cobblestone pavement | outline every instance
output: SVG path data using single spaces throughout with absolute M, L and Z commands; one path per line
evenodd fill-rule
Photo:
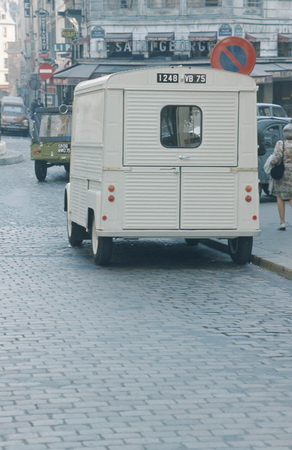
M 228 256 L 201 245 L 189 247 L 181 241 L 119 241 L 115 243 L 112 265 L 106 268 L 97 267 L 92 261 L 89 242 L 78 249 L 69 247 L 66 235 L 65 214 L 62 209 L 64 188 L 68 177 L 62 168 L 49 168 L 47 182 L 37 183 L 28 154 L 28 139 L 6 138 L 7 145 L 16 145 L 24 152 L 24 162 L 15 165 L 0 167 L 1 252 L 0 293 L 1 308 L 0 375 L 0 449 L 9 450 L 83 449 L 100 450 L 228 450 L 292 449 L 292 382 L 291 334 L 292 290 L 290 281 L 251 265 L 240 267 L 233 264 Z

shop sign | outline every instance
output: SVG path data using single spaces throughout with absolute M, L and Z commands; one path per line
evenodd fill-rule
M 234 31 L 234 36 L 242 37 L 243 35 L 243 29 L 241 25 L 237 24 L 236 26 L 235 24 Z
M 54 51 L 57 52 L 68 52 L 72 50 L 72 44 L 70 43 L 55 43 L 54 46 Z
M 30 0 L 24 0 L 24 16 L 25 18 L 29 18 L 30 16 Z
M 91 38 L 103 38 L 105 36 L 105 32 L 103 28 L 99 26 L 95 26 L 91 31 Z
M 41 50 L 44 54 L 47 50 L 47 40 L 46 23 L 46 16 L 40 16 L 40 26 L 41 44 Z
M 76 30 L 73 28 L 69 28 L 67 29 L 63 29 L 61 32 L 61 36 L 65 38 L 75 38 L 76 36 Z
M 222 24 L 219 28 L 219 36 L 221 37 L 232 36 L 232 27 L 228 24 Z
M 183 52 L 190 52 L 197 57 L 203 57 L 210 53 L 210 52 L 215 45 L 217 41 L 194 41 L 190 42 L 189 40 L 183 41 L 151 41 L 133 40 L 135 41 L 119 42 L 114 42 L 106 43 L 106 49 L 109 57 L 115 57 L 130 56 L 133 51 L 143 53 L 149 52 L 149 56 L 153 55 L 157 56 L 158 55 L 165 56 L 176 51 Z

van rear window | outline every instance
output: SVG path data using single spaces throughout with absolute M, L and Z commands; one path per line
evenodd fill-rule
M 14 114 L 14 113 L 19 114 L 24 114 L 25 112 L 24 108 L 23 106 L 5 105 L 4 104 L 2 111 L 3 113 L 7 113 Z
M 161 142 L 164 147 L 197 147 L 201 144 L 202 114 L 201 110 L 196 106 L 185 106 L 167 105 L 161 109 Z

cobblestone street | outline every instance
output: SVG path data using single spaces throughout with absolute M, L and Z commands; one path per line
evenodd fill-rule
M 1 303 L 0 380 L 0 450 L 74 450 L 80 449 L 103 450 L 229 450 L 292 450 L 292 373 L 291 340 L 292 282 L 253 265 L 236 266 L 227 255 L 202 245 L 190 247 L 181 240 L 115 241 L 111 266 L 99 267 L 93 263 L 89 240 L 79 248 L 70 247 L 67 240 L 66 215 L 63 210 L 63 197 L 68 175 L 62 167 L 50 168 L 45 182 L 39 183 L 34 176 L 33 162 L 29 160 L 29 139 L 3 136 L 8 148 L 23 152 L 24 159 L 21 163 L 0 167 L 1 248 L 0 299 Z

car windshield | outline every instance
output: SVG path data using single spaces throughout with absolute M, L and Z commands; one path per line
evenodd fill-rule
M 23 114 L 25 113 L 24 108 L 23 106 L 17 105 L 4 105 L 2 111 L 3 113 L 18 114 Z
M 71 115 L 51 114 L 45 114 L 41 116 L 40 130 L 39 133 L 40 137 L 70 137 L 71 129 Z

